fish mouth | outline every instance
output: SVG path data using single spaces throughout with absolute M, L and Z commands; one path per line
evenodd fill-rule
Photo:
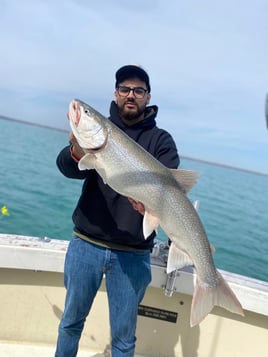
M 73 122 L 76 127 L 78 126 L 81 118 L 81 110 L 79 104 L 75 100 L 71 102 L 70 109 L 70 110 L 68 114 L 68 118 L 73 117 Z M 74 115 L 71 115 L 70 117 L 70 113 Z

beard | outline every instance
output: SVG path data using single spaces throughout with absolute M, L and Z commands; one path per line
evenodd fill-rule
M 133 121 L 139 118 L 143 115 L 146 108 L 146 105 L 141 106 L 141 107 L 133 100 L 128 100 L 128 101 L 124 103 L 120 106 L 118 106 L 119 114 L 121 118 L 127 121 Z M 129 109 L 124 106 L 128 103 L 136 104 L 135 105 L 135 109 Z

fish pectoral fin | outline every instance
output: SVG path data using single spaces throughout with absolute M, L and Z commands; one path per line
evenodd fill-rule
M 198 172 L 190 170 L 174 169 L 170 169 L 171 172 L 173 176 L 179 184 L 181 188 L 186 192 L 184 193 L 188 193 L 196 183 L 199 177 L 199 176 Z
M 88 153 L 81 158 L 78 164 L 78 166 L 79 170 L 94 169 L 93 155 Z
M 177 269 L 180 269 L 186 266 L 193 265 L 193 262 L 189 255 L 182 249 L 178 247 L 172 242 L 170 246 L 169 251 L 167 266 L 167 274 L 168 274 Z
M 157 233 L 157 229 L 159 224 L 159 219 L 155 216 L 145 211 L 144 217 L 143 220 L 143 234 L 146 240 L 150 235 L 151 235 L 153 231 L 156 231 Z

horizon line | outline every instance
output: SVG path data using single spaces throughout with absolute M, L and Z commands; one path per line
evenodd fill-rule
M 180 158 L 204 163 L 232 169 L 245 172 L 252 173 L 263 176 L 268 176 L 268 173 L 258 171 L 241 167 L 231 165 L 219 162 L 210 161 L 210 160 L 192 157 L 190 157 L 186 155 L 180 155 L 179 154 Z M 0 115 L 0 119 L 6 120 L 33 126 L 40 127 L 52 130 L 63 132 L 68 132 L 68 130 L 50 126 L 45 124 L 35 123 L 27 121 L 9 117 L 4 115 Z

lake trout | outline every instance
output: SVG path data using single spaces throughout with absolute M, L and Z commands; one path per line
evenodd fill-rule
M 80 170 L 95 169 L 102 178 L 105 183 L 118 193 L 142 203 L 145 208 L 143 223 L 143 232 L 145 240 L 160 225 L 164 232 L 172 241 L 169 251 L 167 266 L 167 274 L 188 265 L 194 265 L 197 275 L 191 310 L 190 324 L 193 326 L 200 323 L 216 304 L 232 312 L 243 315 L 242 306 L 229 286 L 215 267 L 212 256 L 210 244 L 200 218 L 186 194 L 196 182 L 198 174 L 192 171 L 168 169 L 149 153 L 134 141 L 108 119 L 88 105 L 79 100 L 73 100 L 70 104 L 68 113 L 71 129 L 74 135 L 85 154 L 80 160 L 78 164 Z

